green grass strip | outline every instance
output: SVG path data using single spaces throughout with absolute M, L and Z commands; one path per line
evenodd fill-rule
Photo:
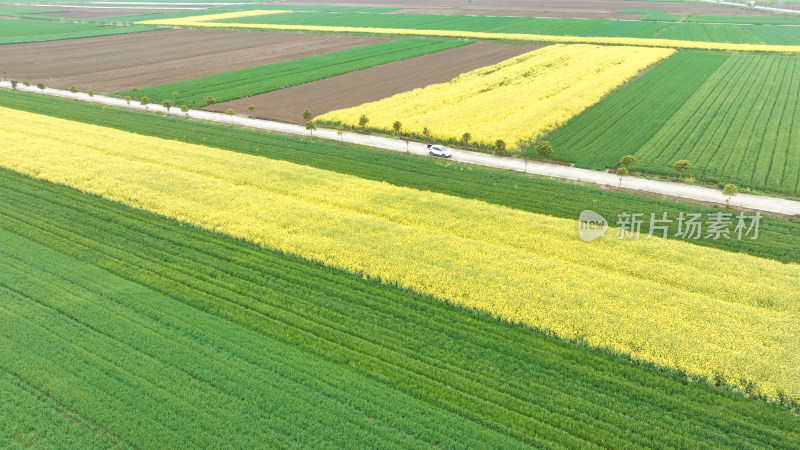
M 800 444 L 800 418 L 782 408 L 654 370 L 429 299 L 272 252 L 55 185 L 0 170 L 0 290 L 1 294 L 0 368 L 133 446 L 302 446 L 399 447 L 428 445 L 452 447 L 516 447 L 524 444 L 544 447 L 713 446 L 792 448 Z
M 157 28 L 150 26 L 118 26 L 77 23 L 15 19 L 0 19 L 0 44 L 9 44 L 48 41 L 82 38 L 139 32 L 150 31 Z
M 0 105 L 12 108 L 159 137 L 273 158 L 407 187 L 481 200 L 522 210 L 576 220 L 583 210 L 590 209 L 602 214 L 611 222 L 622 212 L 660 213 L 667 212 L 673 219 L 681 212 L 706 213 L 718 210 L 684 203 L 606 191 L 600 189 L 477 167 L 467 167 L 429 158 L 418 158 L 392 152 L 381 152 L 361 147 L 282 136 L 171 117 L 166 118 L 153 115 L 34 94 L 0 90 Z M 774 219 L 763 219 L 758 240 L 696 240 L 697 244 L 789 262 L 800 262 L 800 224 Z M 677 225 L 673 223 L 670 235 L 677 231 Z
M 176 103 L 199 107 L 207 105 L 206 98 L 212 96 L 218 103 L 259 94 L 291 86 L 327 78 L 371 67 L 466 45 L 469 41 L 428 39 L 400 39 L 400 40 L 354 48 L 326 54 L 222 73 L 187 81 L 143 88 L 136 92 L 128 91 L 115 94 L 121 96 L 149 97 L 153 102 L 160 102 L 165 99 L 173 100 L 173 92 L 180 93 Z

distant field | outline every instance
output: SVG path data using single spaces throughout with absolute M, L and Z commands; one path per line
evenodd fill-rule
M 65 23 L 49 21 L 40 21 L 20 19 L 0 19 L 0 44 L 8 44 L 60 40 L 140 32 L 154 30 L 156 27 L 135 25 L 131 26 L 112 26 L 77 23 Z
M 324 35 L 246 32 L 222 30 L 162 29 L 151 32 L 99 37 L 81 40 L 79 45 L 72 41 L 57 41 L 0 46 L 0 58 L 2 69 L 13 79 L 45 82 L 47 86 L 66 89 L 74 85 L 83 91 L 91 89 L 99 93 L 108 93 L 128 90 L 135 86 L 142 87 L 192 80 L 201 77 L 247 68 L 324 54 L 391 40 L 366 36 Z M 158 45 L 159 52 L 152 51 Z
M 748 25 L 688 23 L 652 23 L 647 26 L 630 25 L 638 22 L 602 20 L 598 19 L 590 20 L 457 16 L 378 14 L 325 14 L 304 13 L 300 14 L 283 14 L 225 19 L 217 22 L 225 23 L 334 26 L 450 30 L 501 33 L 517 33 L 562 36 L 609 36 L 669 39 L 704 42 L 792 45 L 800 44 L 800 33 L 797 29 L 762 25 Z
M 174 83 L 144 88 L 135 93 L 130 91 L 117 93 L 120 96 L 129 95 L 137 97 L 148 96 L 154 101 L 165 99 L 172 99 L 172 92 L 180 92 L 179 102 L 195 102 L 199 106 L 205 106 L 207 97 L 212 96 L 218 103 L 259 94 L 299 84 L 322 79 L 370 67 L 465 45 L 470 42 L 457 40 L 411 39 L 402 39 L 395 41 L 360 47 L 327 54 L 222 73 L 184 82 Z
M 528 33 L 562 35 L 578 34 L 612 22 L 608 20 L 549 19 L 518 17 L 483 17 L 413 14 L 391 14 L 345 13 L 336 14 L 320 13 L 304 13 L 300 14 L 279 14 L 268 16 L 245 17 L 219 20 L 220 23 L 234 23 L 308 25 L 366 27 L 387 28 L 428 29 L 477 31 L 515 33 Z
M 755 17 L 729 16 L 710 16 L 697 15 L 687 17 L 684 22 L 722 23 L 747 24 L 761 24 L 784 25 L 800 25 L 800 15 L 792 16 Z M 796 32 L 800 33 L 800 29 Z
M 681 23 L 637 21 L 619 21 L 590 30 L 581 34 L 583 36 L 628 37 L 669 39 L 689 41 L 746 44 L 795 45 L 800 44 L 800 29 L 792 27 L 778 27 L 767 25 L 733 25 L 729 24 Z

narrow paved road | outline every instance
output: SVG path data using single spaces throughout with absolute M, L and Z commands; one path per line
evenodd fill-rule
M 452 159 L 456 161 L 558 178 L 610 186 L 620 186 L 626 189 L 652 193 L 693 200 L 721 204 L 725 204 L 727 199 L 720 190 L 671 182 L 632 177 L 623 177 L 621 184 L 619 176 L 609 173 L 545 163 L 523 161 L 523 160 L 461 150 L 454 150 Z M 309 132 L 303 126 L 239 116 L 228 116 L 224 114 L 200 110 L 190 110 L 189 114 L 190 118 L 244 126 L 270 131 L 303 136 L 308 136 Z M 747 194 L 739 194 L 731 200 L 730 204 L 748 209 L 790 215 L 800 215 L 800 202 L 786 199 Z M 343 138 L 345 142 L 401 152 L 408 152 L 426 156 L 427 150 L 425 143 L 411 142 L 407 145 L 404 140 L 345 132 Z M 135 100 L 129 105 L 122 99 L 97 95 L 92 100 L 86 93 L 77 93 L 78 100 L 137 110 L 146 110 Z M 320 128 L 313 136 L 334 140 L 341 140 L 335 130 Z M 43 94 L 72 99 L 76 97 L 70 91 L 46 88 Z M 35 86 L 26 87 L 20 84 L 17 89 L 42 94 Z M 151 111 L 167 111 L 162 106 L 150 104 L 147 109 Z M 174 106 L 168 114 L 175 116 L 183 116 L 182 112 Z M 0 87 L 10 88 L 10 82 L 1 81 Z

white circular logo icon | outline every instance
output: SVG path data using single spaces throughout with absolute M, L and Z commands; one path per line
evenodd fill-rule
M 582 240 L 587 242 L 592 241 L 600 237 L 603 237 L 608 228 L 608 223 L 602 215 L 590 210 L 585 210 L 580 213 L 578 224 L 579 234 Z

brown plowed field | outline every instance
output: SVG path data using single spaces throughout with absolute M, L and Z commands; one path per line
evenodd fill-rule
M 488 66 L 536 49 L 541 46 L 484 43 L 476 43 L 435 53 L 379 66 L 255 96 L 213 105 L 204 109 L 222 111 L 231 108 L 240 113 L 246 113 L 248 104 L 256 105 L 254 116 L 286 122 L 302 123 L 302 112 L 308 107 L 316 116 L 336 109 L 352 107 L 367 102 L 376 101 L 395 94 L 437 83 L 445 82 L 459 75 L 481 67 Z
M 212 30 L 166 29 L 150 32 L 58 41 L 0 46 L 0 60 L 10 79 L 44 82 L 48 87 L 67 88 L 74 85 L 83 91 L 91 89 L 99 93 L 119 92 L 135 87 L 143 87 L 189 80 L 222 72 L 307 57 L 392 40 L 385 38 L 323 34 L 299 34 Z
M 340 2 L 323 2 L 327 5 L 335 6 L 384 7 L 395 7 L 404 9 L 401 13 L 465 15 L 485 15 L 531 17 L 576 18 L 612 18 L 621 19 L 639 17 L 637 16 L 613 14 L 617 11 L 625 9 L 638 9 L 663 10 L 670 14 L 737 16 L 771 16 L 775 14 L 741 8 L 726 7 L 708 3 L 690 2 L 606 0 L 349 0 Z M 321 0 L 290 0 L 285 4 L 321 4 Z

